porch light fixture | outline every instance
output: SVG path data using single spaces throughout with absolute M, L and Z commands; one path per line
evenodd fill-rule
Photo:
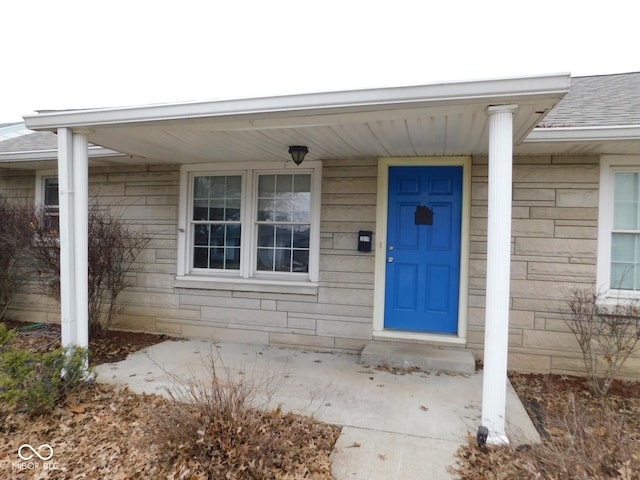
M 289 154 L 291 155 L 292 159 L 296 165 L 300 165 L 304 159 L 305 156 L 309 151 L 307 146 L 294 145 L 289 147 Z

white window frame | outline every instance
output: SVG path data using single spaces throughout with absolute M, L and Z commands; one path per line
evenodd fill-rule
M 50 178 L 54 178 L 58 179 L 58 173 L 57 169 L 50 169 L 46 170 L 40 170 L 36 171 L 35 199 L 35 207 L 45 207 L 45 183 L 46 179 Z M 58 206 L 58 216 L 59 214 L 59 204 Z
M 48 170 L 40 170 L 36 171 L 35 183 L 35 202 L 37 206 L 43 206 L 45 197 L 45 179 L 50 178 L 57 178 L 58 174 L 57 169 L 50 169 Z
M 180 189 L 178 223 L 178 250 L 176 283 L 180 287 L 222 289 L 313 294 L 317 293 L 319 274 L 321 181 L 322 177 L 322 163 L 318 161 L 306 161 L 298 167 L 289 162 L 285 165 L 281 162 L 235 162 L 208 164 L 186 164 L 181 166 L 180 175 Z M 311 229 L 309 243 L 309 273 L 265 272 L 256 269 L 257 241 L 257 194 L 258 176 L 264 174 L 311 174 Z M 192 235 L 190 218 L 193 194 L 193 177 L 199 175 L 240 175 L 242 179 L 241 224 L 241 258 L 239 270 L 223 270 L 213 269 L 205 271 L 192 268 Z
M 640 299 L 640 291 L 619 290 L 612 288 L 610 284 L 611 272 L 611 235 L 613 228 L 614 196 L 615 192 L 615 174 L 619 172 L 635 172 L 640 173 L 640 155 L 605 155 L 600 158 L 600 179 L 599 202 L 598 228 L 597 268 L 596 281 L 597 293 L 601 294 L 610 299 Z

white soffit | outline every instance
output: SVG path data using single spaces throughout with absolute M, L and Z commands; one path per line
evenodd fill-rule
M 155 161 L 177 163 L 250 160 L 286 160 L 288 145 L 303 144 L 309 146 L 309 159 L 358 157 L 486 154 L 488 148 L 486 107 L 490 105 L 514 103 L 518 105 L 514 122 L 514 142 L 522 140 L 540 120 L 567 92 L 570 79 L 568 74 L 546 76 L 430 85 L 211 102 L 201 102 L 77 111 L 49 112 L 25 117 L 28 128 L 39 130 L 53 130 L 64 127 L 89 130 L 89 141 L 113 150 Z

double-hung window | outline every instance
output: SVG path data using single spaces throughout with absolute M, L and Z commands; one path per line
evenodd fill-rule
M 603 157 L 601 164 L 601 172 L 598 250 L 598 289 L 606 292 L 611 296 L 640 296 L 640 157 Z
M 258 175 L 258 203 L 256 223 L 257 227 L 257 252 L 256 271 L 261 272 L 309 273 L 309 241 L 311 229 L 311 174 L 307 173 L 298 174 L 280 173 Z
M 314 284 L 318 280 L 319 246 L 319 215 L 321 163 L 311 161 L 302 166 L 282 169 L 282 164 L 268 164 L 256 163 L 221 165 L 186 165 L 181 168 L 181 184 L 178 257 L 178 279 L 188 282 L 196 281 L 215 288 L 218 283 L 233 282 L 237 286 L 242 283 L 253 285 L 302 284 Z
M 240 259 L 241 237 L 242 228 L 240 215 L 241 211 L 242 175 L 194 175 L 192 179 L 193 187 L 193 197 L 191 203 L 191 229 L 193 233 L 191 243 L 193 247 L 191 264 L 194 270 L 206 271 L 215 270 L 236 271 L 240 269 Z
M 49 171 L 45 172 L 38 172 L 36 176 L 36 206 L 40 207 L 44 209 L 44 218 L 47 223 L 46 227 L 51 230 L 59 231 L 59 189 L 58 178 L 55 172 Z

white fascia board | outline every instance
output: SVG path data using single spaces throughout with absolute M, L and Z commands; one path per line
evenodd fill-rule
M 57 160 L 58 156 L 58 152 L 55 148 L 49 150 L 29 151 L 2 153 L 0 153 L 0 163 L 7 162 L 23 162 L 49 160 Z M 91 146 L 88 150 L 89 158 L 114 157 L 127 156 L 127 155 L 116 151 L 97 146 Z
M 560 127 L 538 128 L 534 129 L 525 139 L 522 143 L 549 142 L 584 141 L 626 140 L 640 139 L 640 125 L 628 125 L 630 126 L 596 127 Z
M 282 96 L 232 100 L 193 102 L 112 108 L 48 112 L 25 116 L 25 124 L 32 130 L 54 130 L 60 127 L 84 127 L 212 117 L 286 113 L 290 112 L 321 113 L 400 106 L 426 106 L 432 104 L 461 102 L 486 99 L 488 103 L 512 103 L 512 99 L 540 96 L 549 96 L 560 99 L 568 90 L 571 76 L 567 73 L 547 75 L 466 82 L 443 83 L 426 85 Z

